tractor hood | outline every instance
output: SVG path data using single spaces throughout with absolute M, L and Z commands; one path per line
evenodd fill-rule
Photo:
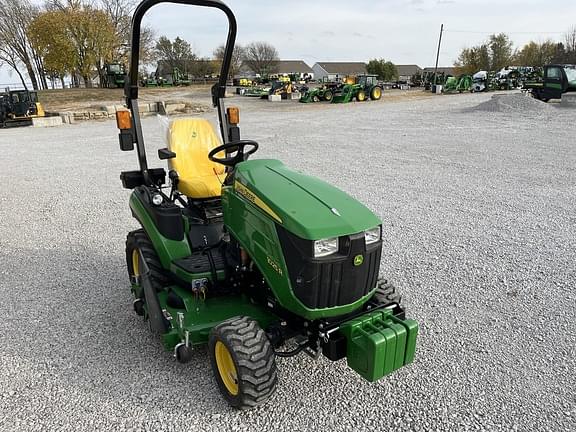
M 237 164 L 234 185 L 235 192 L 247 199 L 292 233 L 303 239 L 314 240 L 357 233 L 375 227 L 381 223 L 380 219 L 371 211 L 362 204 L 347 194 L 323 181 L 289 169 L 279 160 L 253 160 Z

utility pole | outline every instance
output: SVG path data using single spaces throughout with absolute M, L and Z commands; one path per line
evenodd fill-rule
M 441 45 L 443 30 L 443 24 L 441 24 L 437 53 L 435 66 L 434 73 L 433 83 L 431 87 L 433 92 L 435 92 L 437 75 L 437 70 L 438 66 L 439 56 Z

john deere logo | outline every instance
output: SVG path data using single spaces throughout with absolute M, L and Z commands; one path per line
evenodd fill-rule
M 359 266 L 363 264 L 363 259 L 364 261 L 363 255 L 356 255 L 353 262 L 354 266 Z
M 192 131 L 191 133 L 191 137 L 194 138 L 198 137 L 197 136 L 197 132 L 196 131 Z

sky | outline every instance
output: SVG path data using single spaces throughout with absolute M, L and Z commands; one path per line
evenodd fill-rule
M 576 25 L 576 0 L 556 0 L 552 6 L 549 0 L 340 0 L 323 1 L 290 0 L 286 2 L 263 0 L 225 0 L 235 13 L 238 21 L 238 42 L 244 44 L 253 41 L 267 41 L 278 49 L 281 59 L 303 60 L 311 66 L 317 61 L 367 61 L 372 58 L 384 58 L 398 64 L 416 64 L 422 67 L 433 66 L 435 61 L 440 25 L 445 27 L 438 66 L 452 66 L 462 48 L 482 43 L 491 33 L 506 32 L 518 48 L 529 41 L 562 40 L 562 34 Z M 225 40 L 227 22 L 220 11 L 166 4 L 153 7 L 144 20 L 155 29 L 157 36 L 165 35 L 171 38 L 179 36 L 189 41 L 201 56 L 211 56 L 214 48 Z M 0 71 L 0 88 L 18 81 L 15 75 L 10 76 L 3 67 Z

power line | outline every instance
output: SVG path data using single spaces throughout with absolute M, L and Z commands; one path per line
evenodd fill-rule
M 499 33 L 514 34 L 563 34 L 567 32 L 552 31 L 551 32 L 545 31 L 533 31 L 527 32 L 529 31 L 521 32 L 494 32 L 482 31 L 460 30 L 449 30 L 444 29 L 444 32 L 455 33 L 460 33 L 483 34 L 495 34 Z

